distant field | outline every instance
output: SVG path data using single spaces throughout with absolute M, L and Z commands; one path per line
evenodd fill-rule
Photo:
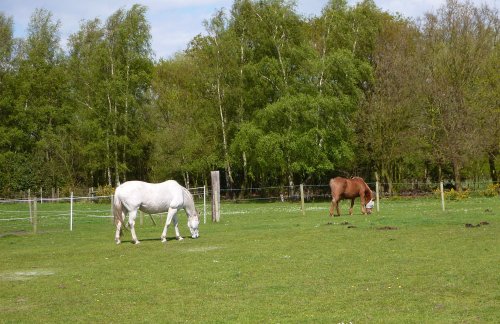
M 92 213 L 81 214 L 70 233 L 65 216 L 66 204 L 46 204 L 39 234 L 33 236 L 29 223 L 0 222 L 0 322 L 10 323 L 31 322 L 166 322 L 310 323 L 369 322 L 397 323 L 462 322 L 495 323 L 500 322 L 500 270 L 500 199 L 496 197 L 448 201 L 442 213 L 439 199 L 418 199 L 383 200 L 380 212 L 367 217 L 360 214 L 357 201 L 354 216 L 347 216 L 347 202 L 342 205 L 344 216 L 328 219 L 328 203 L 309 203 L 304 217 L 298 203 L 223 203 L 221 223 L 200 225 L 200 239 L 189 239 L 185 213 L 180 214 L 181 232 L 187 239 L 175 242 L 173 227 L 169 232 L 167 245 L 159 241 L 162 225 L 154 226 L 148 216 L 137 229 L 141 245 L 130 245 L 130 233 L 125 232 L 124 243 L 118 246 L 113 241 L 114 229 L 109 214 L 109 204 L 79 204 L 78 209 L 88 208 Z M 0 218 L 10 217 L 13 209 L 0 204 Z

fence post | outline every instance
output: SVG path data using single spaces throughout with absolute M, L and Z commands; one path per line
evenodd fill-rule
M 380 212 L 379 205 L 379 182 L 377 179 L 376 184 L 376 207 L 377 213 Z
M 204 185 L 203 188 L 204 204 L 204 224 L 206 224 L 206 185 Z
M 73 192 L 71 192 L 70 195 L 70 231 L 74 230 L 73 229 Z
M 443 181 L 440 182 L 440 186 L 441 200 L 442 210 L 445 211 L 445 207 L 444 194 L 444 186 Z
M 111 195 L 110 197 L 111 203 L 110 205 L 111 209 L 110 207 L 111 215 L 111 220 L 114 225 L 115 219 L 114 221 L 113 205 L 114 195 Z
M 303 185 L 301 182 L 300 186 L 300 190 L 301 202 L 302 215 L 305 215 L 305 211 L 304 196 L 304 192 Z
M 37 200 L 36 195 L 33 200 L 33 233 L 36 234 L 37 232 Z
M 212 191 L 212 221 L 215 222 L 219 222 L 220 220 L 220 178 L 219 171 L 211 171 Z
M 33 219 L 32 208 L 32 204 L 30 192 L 30 189 L 28 189 L 28 201 L 29 207 L 30 219 L 30 223 L 33 224 Z

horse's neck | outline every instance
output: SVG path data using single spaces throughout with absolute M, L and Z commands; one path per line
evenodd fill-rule
M 183 188 L 184 208 L 188 216 L 189 217 L 190 217 L 195 214 L 196 210 L 195 211 L 194 200 L 191 194 L 187 189 Z
M 365 183 L 365 193 L 368 199 L 368 200 L 372 200 L 373 199 L 372 194 L 372 192 L 369 186 Z

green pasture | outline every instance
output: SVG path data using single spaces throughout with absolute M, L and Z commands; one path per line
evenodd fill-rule
M 130 233 L 126 232 L 122 245 L 114 245 L 114 228 L 109 218 L 80 218 L 71 233 L 66 225 L 43 227 L 43 217 L 38 234 L 33 235 L 28 227 L 16 230 L 12 224 L 8 231 L 0 229 L 0 323 L 177 323 L 186 322 L 203 323 L 448 323 L 452 322 L 495 323 L 500 322 L 500 198 L 494 197 L 447 201 L 445 212 L 441 211 L 440 201 L 432 198 L 420 199 L 382 200 L 381 211 L 370 216 L 361 215 L 357 201 L 354 216 L 346 216 L 347 202 L 342 203 L 343 216 L 328 219 L 328 203 L 309 203 L 304 217 L 298 203 L 223 203 L 221 223 L 200 224 L 200 239 L 189 239 L 185 213 L 180 214 L 181 232 L 187 239 L 175 242 L 173 227 L 168 231 L 169 243 L 160 243 L 161 225 L 154 226 L 148 216 L 137 230 L 141 245 L 130 244 Z M 109 204 L 87 204 L 76 208 L 102 209 L 102 215 L 109 214 Z M 45 205 L 43 210 L 60 209 L 67 210 L 67 205 Z M 6 207 L 0 205 L 0 218 L 4 217 Z

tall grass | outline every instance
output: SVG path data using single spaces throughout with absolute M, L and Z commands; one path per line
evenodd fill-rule
M 439 200 L 431 199 L 383 201 L 380 213 L 367 216 L 360 215 L 359 206 L 355 206 L 355 215 L 328 218 L 328 203 L 307 204 L 306 216 L 302 216 L 299 205 L 288 203 L 267 203 L 223 204 L 221 223 L 201 225 L 199 240 L 173 241 L 174 231 L 170 228 L 168 244 L 159 242 L 162 226 L 153 226 L 148 217 L 137 230 L 141 245 L 130 245 L 130 233 L 126 233 L 123 244 L 116 246 L 113 240 L 114 230 L 111 221 L 81 223 L 73 232 L 59 231 L 38 234 L 14 233 L 0 238 L 0 303 L 1 321 L 8 323 L 31 322 L 236 322 L 240 323 L 367 322 L 402 323 L 441 322 L 500 322 L 499 293 L 500 229 L 499 224 L 500 200 L 496 197 L 447 202 L 447 211 L 441 212 Z M 181 234 L 188 235 L 185 216 L 181 215 Z M 348 214 L 345 202 L 342 213 Z

